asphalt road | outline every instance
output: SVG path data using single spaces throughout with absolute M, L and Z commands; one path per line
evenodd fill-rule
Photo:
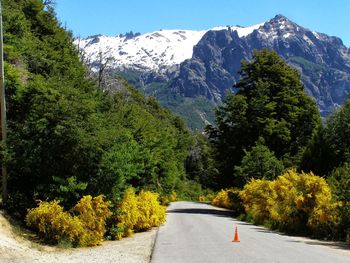
M 160 227 L 157 237 L 153 253 L 151 262 L 156 263 L 187 263 L 196 262 L 201 263 L 208 262 L 212 263 L 221 262 L 251 263 L 258 262 L 270 263 L 274 262 L 293 263 L 334 263 L 339 262 L 350 263 L 350 245 L 343 243 L 339 243 L 325 242 L 297 237 L 292 237 L 273 232 L 266 229 L 235 220 L 229 211 L 213 207 L 207 204 L 188 202 L 174 202 L 168 208 L 168 216 L 166 224 Z M 232 242 L 234 235 L 234 228 L 238 226 L 238 236 L 241 243 L 236 243 Z

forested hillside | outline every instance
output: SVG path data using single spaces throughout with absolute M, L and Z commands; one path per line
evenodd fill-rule
M 151 189 L 163 193 L 169 193 L 178 187 L 185 180 L 184 163 L 190 141 L 190 134 L 182 121 L 163 108 L 152 98 L 146 98 L 121 79 L 114 80 L 115 92 L 105 93 L 98 89 L 96 81 L 88 78 L 86 70 L 80 60 L 71 33 L 66 31 L 58 22 L 52 6 L 43 4 L 42 0 L 5 0 L 4 7 L 5 74 L 8 112 L 8 139 L 3 158 L 7 165 L 9 174 L 9 198 L 7 205 L 9 210 L 22 214 L 27 208 L 32 207 L 37 199 L 45 200 L 60 199 L 68 208 L 86 194 L 97 195 L 102 193 L 112 200 L 118 200 L 128 186 Z

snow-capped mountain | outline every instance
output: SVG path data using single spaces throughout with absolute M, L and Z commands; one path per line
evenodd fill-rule
M 233 86 L 239 79 L 240 64 L 242 60 L 250 60 L 254 49 L 259 50 L 263 48 L 273 49 L 293 67 L 299 71 L 307 93 L 316 101 L 322 116 L 326 116 L 345 101 L 350 93 L 350 49 L 343 44 L 340 38 L 331 36 L 310 30 L 295 23 L 282 15 L 278 15 L 264 23 L 245 28 L 234 26 L 218 27 L 203 31 L 179 30 L 162 30 L 151 33 L 112 37 L 98 36 L 77 40 L 78 47 L 83 48 L 93 65 L 98 66 L 100 52 L 113 59 L 112 69 L 121 74 L 146 94 L 157 97 L 163 105 L 168 107 L 186 118 L 191 126 L 200 127 L 194 123 L 213 121 L 213 107 L 221 102 L 227 92 L 234 92 Z
M 114 57 L 112 67 L 118 69 L 133 69 L 145 71 L 152 71 L 156 72 L 168 69 L 168 68 L 179 64 L 185 60 L 191 58 L 193 53 L 193 48 L 200 40 L 206 32 L 214 30 L 214 31 L 225 30 L 229 28 L 237 31 L 238 35 L 242 37 L 248 35 L 263 24 L 259 24 L 249 27 L 239 27 L 235 26 L 217 27 L 207 30 L 196 31 L 194 30 L 161 30 L 141 35 L 137 34 L 120 35 L 115 37 L 100 35 L 76 40 L 76 44 L 83 48 L 85 52 L 90 58 L 91 62 L 95 62 L 99 61 L 99 53 L 103 52 L 105 57 Z
M 265 48 L 274 50 L 292 66 L 300 71 L 307 93 L 316 101 L 323 116 L 327 115 L 337 106 L 341 105 L 350 92 L 350 51 L 338 37 L 331 37 L 321 33 L 314 32 L 295 23 L 280 14 L 244 37 L 237 36 L 236 32 L 227 30 L 207 32 L 195 47 L 192 58 L 181 63 L 178 76 L 171 82 L 170 89 L 174 92 L 186 97 L 201 95 L 215 101 L 221 101 L 228 91 L 234 92 L 232 85 L 239 80 L 240 60 L 251 60 L 253 50 Z

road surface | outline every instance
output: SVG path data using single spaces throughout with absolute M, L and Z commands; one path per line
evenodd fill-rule
M 228 211 L 223 209 L 213 207 L 207 204 L 188 202 L 174 202 L 168 208 L 168 216 L 166 224 L 160 227 L 152 256 L 152 263 L 203 263 L 207 262 L 214 263 L 218 262 L 249 263 L 259 262 L 268 263 L 276 262 L 291 263 L 350 263 L 350 248 L 348 244 L 342 243 L 325 242 L 297 237 L 291 237 L 270 231 L 244 222 L 238 221 L 232 218 L 232 214 Z M 234 235 L 234 228 L 238 226 L 238 236 L 241 242 L 237 243 L 232 242 Z

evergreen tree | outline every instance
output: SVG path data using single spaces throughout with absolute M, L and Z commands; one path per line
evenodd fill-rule
M 286 166 L 296 164 L 315 130 L 320 124 L 320 117 L 315 103 L 305 93 L 298 72 L 287 65 L 274 51 L 263 50 L 255 51 L 251 62 L 243 61 L 241 71 L 241 80 L 235 85 L 237 93 L 228 96 L 223 106 L 218 108 L 216 114 L 217 127 L 209 126 L 207 129 L 212 145 L 216 148 L 218 167 L 223 176 L 222 181 L 223 185 L 232 184 L 234 167 L 240 163 L 244 155 L 244 149 L 249 151 L 259 137 L 263 138 L 268 148 L 273 151 L 278 159 L 283 159 Z

